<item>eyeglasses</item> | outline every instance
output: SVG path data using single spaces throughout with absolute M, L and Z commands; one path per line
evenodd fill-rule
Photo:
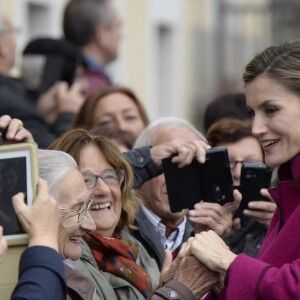
M 87 218 L 87 214 L 90 209 L 91 205 L 93 201 L 92 199 L 88 199 L 89 201 L 86 206 L 81 209 L 78 211 L 72 209 L 59 207 L 59 208 L 61 211 L 65 211 L 71 213 L 70 215 L 66 217 L 66 218 L 63 222 L 63 226 L 66 228 L 76 226 L 79 224 L 81 224 L 87 221 L 88 217 Z
M 93 188 L 97 185 L 97 181 L 100 177 L 107 185 L 111 186 L 118 185 L 120 186 L 124 181 L 125 177 L 125 173 L 123 169 L 107 169 L 103 171 L 100 174 L 96 175 L 92 173 L 88 172 L 82 174 L 84 178 L 85 183 L 88 188 Z

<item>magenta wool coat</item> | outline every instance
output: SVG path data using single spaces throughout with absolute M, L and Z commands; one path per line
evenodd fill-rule
M 290 161 L 282 165 L 279 169 L 279 186 L 270 190 L 270 194 L 278 205 L 266 236 L 259 252 L 257 260 L 243 254 L 238 255 L 229 267 L 225 281 L 225 286 L 217 298 L 210 295 L 205 299 L 248 300 L 253 300 L 257 299 L 264 300 L 299 300 L 300 298 L 300 192 L 300 153 Z

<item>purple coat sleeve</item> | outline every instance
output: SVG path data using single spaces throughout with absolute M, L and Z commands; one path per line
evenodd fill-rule
M 34 246 L 26 249 L 22 255 L 20 262 L 19 281 L 12 294 L 11 300 L 42 300 L 40 299 L 48 300 L 66 300 L 66 286 L 63 262 L 61 257 L 55 250 L 48 247 L 40 246 Z
M 279 268 L 274 267 L 266 263 L 251 257 L 241 254 L 234 260 L 229 269 L 225 281 L 225 286 L 217 298 L 219 300 L 241 300 L 239 299 L 248 300 L 260 299 L 273 300 L 278 300 L 285 299 L 294 300 L 299 299 L 300 291 L 300 259 L 295 261 L 290 264 L 286 264 Z M 215 299 L 212 295 L 204 299 Z

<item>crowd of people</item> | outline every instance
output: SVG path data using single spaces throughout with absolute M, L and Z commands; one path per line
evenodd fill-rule
M 296 230 L 300 217 L 299 202 L 300 150 L 298 125 L 300 113 L 300 41 L 293 41 L 266 48 L 249 61 L 243 72 L 244 91 L 219 96 L 207 106 L 203 121 L 205 134 L 190 122 L 176 117 L 166 116 L 151 122 L 142 103 L 132 89 L 114 84 L 105 70 L 105 65 L 116 58 L 121 37 L 121 20 L 112 0 L 69 0 L 65 7 L 63 23 L 64 39 L 39 39 L 30 42 L 24 51 L 23 74 L 20 79 L 10 78 L 9 73 L 15 62 L 15 41 L 12 33 L 13 25 L 7 16 L 0 10 L 0 120 L 1 140 L 2 144 L 25 143 L 37 143 L 38 149 L 39 182 L 32 206 L 24 203 L 25 196 L 14 182 L 19 175 L 12 164 L 0 165 L 1 196 L 8 192 L 12 202 L 5 203 L 0 199 L 1 220 L 13 210 L 29 237 L 28 246 L 20 258 L 19 277 L 10 299 L 82 299 L 86 300 L 149 299 L 198 299 L 241 300 L 264 299 L 268 300 L 299 299 L 300 253 Z M 221 205 L 208 199 L 198 199 L 197 203 L 178 212 L 172 211 L 163 166 L 164 159 L 171 158 L 172 163 L 183 169 L 190 166 L 196 160 L 199 165 L 206 162 L 206 151 L 212 147 L 226 147 L 228 155 L 228 167 L 232 175 L 232 202 Z M 244 163 L 264 163 L 273 170 L 272 184 L 259 190 L 261 197 L 244 206 L 241 185 L 242 167 Z M 9 250 L 6 236 L 14 233 L 4 221 L 0 225 L 0 264 Z M 11 208 L 2 211 L 2 206 Z

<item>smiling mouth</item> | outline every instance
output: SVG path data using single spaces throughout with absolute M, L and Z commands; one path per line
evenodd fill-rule
M 90 209 L 92 211 L 106 210 L 104 209 L 110 210 L 110 209 L 112 205 L 112 204 L 109 200 L 109 202 L 98 204 L 100 203 L 92 205 Z
M 82 236 L 71 236 L 69 239 L 70 241 L 75 242 L 79 242 L 81 237 Z
M 264 148 L 266 148 L 277 143 L 279 140 L 278 139 L 276 140 L 272 140 L 264 142 L 262 142 L 263 149 Z

